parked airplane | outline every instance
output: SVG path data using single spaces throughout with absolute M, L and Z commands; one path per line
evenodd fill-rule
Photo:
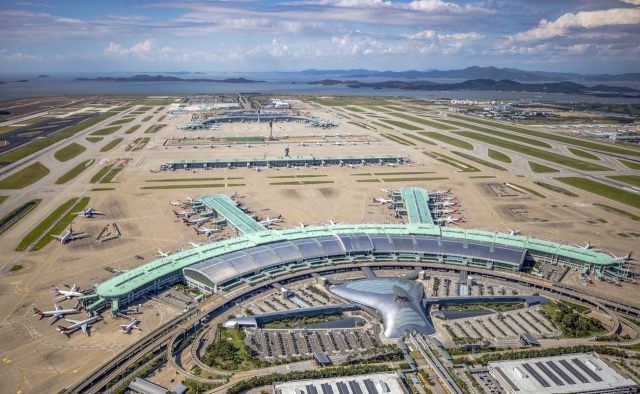
M 458 212 L 458 209 L 452 210 L 448 209 L 445 209 L 441 210 L 437 210 L 431 211 L 437 214 L 450 214 Z
M 439 190 L 429 193 L 429 194 L 433 195 L 438 196 L 442 195 L 447 194 L 449 193 L 451 189 L 450 189 L 446 191 L 440 190 Z
M 170 201 L 170 204 L 174 206 L 181 206 L 181 203 L 175 202 Z
M 629 252 L 629 254 L 628 255 L 619 257 L 614 255 L 611 253 L 614 262 L 622 261 L 626 261 L 631 260 L 632 257 L 631 256 L 633 252 Z
M 158 252 L 161 257 L 168 257 L 169 255 L 169 253 L 165 253 L 161 252 L 159 248 L 158 247 Z
M 53 289 L 52 292 L 54 292 L 60 295 L 60 297 L 57 297 L 52 300 L 55 300 L 63 298 L 69 299 L 72 297 L 78 297 L 83 295 L 82 293 L 76 290 L 76 285 L 74 284 L 70 291 L 62 291 L 58 289 L 55 285 L 52 285 Z
M 201 246 L 201 244 L 197 244 L 193 242 L 190 239 L 189 242 L 192 246 L 194 248 L 196 248 Z
M 335 226 L 340 224 L 342 223 L 337 223 L 332 219 L 330 219 L 329 222 L 332 226 Z
M 198 227 L 204 223 L 205 223 L 211 220 L 211 218 L 202 218 L 191 220 L 185 219 L 187 218 L 182 218 L 183 222 L 184 223 L 188 225 L 197 225 Z
M 66 334 L 69 335 L 71 331 L 72 331 L 80 327 L 85 334 L 88 329 L 90 324 L 96 321 L 102 317 L 100 316 L 94 316 L 85 320 L 79 321 L 76 320 L 64 319 L 74 324 L 68 327 L 58 326 L 57 330 L 62 334 Z
M 439 219 L 435 219 L 435 221 L 442 223 L 452 223 L 461 221 L 463 218 L 461 217 L 456 219 L 452 219 L 452 217 L 450 216 L 447 218 Z
M 199 213 L 196 211 L 183 211 L 179 212 L 173 211 L 174 215 L 178 217 L 183 216 L 185 216 L 189 218 L 191 215 Z
M 46 321 L 49 321 L 53 319 L 57 319 L 67 314 L 72 314 L 77 313 L 80 311 L 76 309 L 70 309 L 66 310 L 61 308 L 58 304 L 54 304 L 54 305 L 56 309 L 55 311 L 46 311 L 44 312 L 34 308 L 35 315 L 39 315 L 42 317 L 51 317 Z
M 510 235 L 513 236 L 517 236 L 520 232 L 521 231 L 516 231 L 515 228 L 513 229 L 507 229 L 510 231 Z
M 381 188 L 380 190 L 384 193 L 390 193 L 389 190 L 383 189 Z
M 221 229 L 217 228 L 213 228 L 209 229 L 202 227 L 204 228 L 200 229 L 194 228 L 194 231 L 198 234 L 206 234 L 206 236 L 209 236 L 214 233 L 217 232 L 221 231 Z
M 233 194 L 229 196 L 230 199 L 234 199 L 237 195 L 239 193 L 235 192 Z
M 189 201 L 193 201 L 193 199 L 188 196 L 186 196 L 187 200 Z
M 268 225 L 266 226 L 282 221 L 282 217 L 281 214 L 278 218 L 272 219 L 267 218 L 265 221 L 259 222 L 259 224 L 264 225 Z
M 337 145 L 340 146 L 344 144 L 340 141 L 337 141 L 333 143 L 333 145 Z
M 56 240 L 61 242 L 62 244 L 66 244 L 66 243 L 76 239 L 80 239 L 84 234 L 74 234 L 71 226 L 69 231 L 68 229 L 67 232 L 64 236 L 54 235 L 52 235 Z
M 73 213 L 73 215 L 75 215 L 87 217 L 93 217 L 93 215 L 104 215 L 104 213 L 102 212 L 96 211 L 92 208 L 90 206 L 90 208 L 81 212 Z
M 383 205 L 385 204 L 394 202 L 394 200 L 388 199 L 378 198 L 380 199 L 373 198 L 371 199 L 375 202 L 378 202 L 382 204 Z
M 136 329 L 142 331 L 137 325 L 138 321 L 139 322 L 137 319 L 133 319 L 131 323 L 127 325 L 121 325 L 119 326 L 123 328 L 123 334 L 127 334 L 131 332 L 132 329 Z
M 584 250 L 601 250 L 599 249 L 592 249 L 593 245 L 589 243 L 591 242 L 586 242 L 586 244 L 584 247 L 576 244 L 573 245 Z
M 441 206 L 444 207 L 450 207 L 454 206 L 458 204 L 458 202 L 452 202 L 454 203 L 447 201 L 443 202 L 436 202 L 436 204 Z

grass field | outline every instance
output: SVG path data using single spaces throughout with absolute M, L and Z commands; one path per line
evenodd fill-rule
M 90 142 L 92 143 L 96 143 L 102 141 L 104 137 L 86 137 L 85 139 Z
M 508 171 L 508 170 L 496 164 L 483 160 L 467 154 L 460 152 L 452 151 L 452 153 L 453 153 L 464 158 L 485 166 L 491 168 L 501 171 Z
M 434 132 L 418 132 L 423 136 L 437 140 L 441 142 L 449 144 L 457 147 L 463 149 L 469 150 L 473 150 L 473 145 L 465 141 L 460 140 L 456 138 Z
M 614 180 L 628 184 L 633 186 L 640 187 L 640 176 L 634 175 L 622 175 L 620 176 L 606 176 L 606 178 Z M 640 199 L 640 195 L 638 198 Z
M 87 161 L 82 161 L 75 167 L 62 176 L 57 180 L 56 180 L 55 184 L 63 184 L 73 179 L 89 167 L 86 166 Z
M 144 181 L 147 182 L 183 182 L 204 181 L 211 181 L 226 180 L 223 176 L 218 178 L 188 178 L 170 179 L 148 180 Z
M 125 134 L 130 134 L 134 132 L 142 126 L 140 125 L 137 125 L 133 126 L 126 131 Z
M 546 196 L 530 188 L 521 186 L 513 183 L 509 183 L 512 185 L 523 190 L 524 190 L 529 193 L 537 196 L 541 198 L 545 198 L 546 200 Z
M 64 203 L 54 210 L 50 215 L 43 220 L 30 232 L 23 238 L 17 247 L 15 251 L 23 251 L 36 239 L 51 225 L 58 220 L 59 217 L 76 202 L 77 198 L 73 198 Z
M 60 139 L 44 138 L 28 144 L 10 152 L 0 156 L 0 162 L 13 162 L 18 161 L 31 155 L 56 143 L 60 141 Z
M 350 111 L 362 113 L 360 112 L 367 112 L 359 108 L 353 107 L 345 107 L 342 109 L 345 109 Z
M 549 190 L 571 197 L 579 197 L 579 195 L 569 191 L 563 188 L 543 182 L 536 181 L 533 183 L 548 190 Z
M 9 127 L 6 127 L 0 128 L 0 134 L 1 134 L 15 130 L 16 130 L 22 127 L 21 126 L 13 127 L 7 126 Z
M 315 100 L 318 104 L 326 106 L 342 106 L 342 107 L 351 105 L 364 106 L 376 106 L 388 104 L 394 104 L 394 102 L 383 99 L 370 98 L 366 97 L 353 97 L 343 96 L 341 97 L 336 97 L 329 99 L 321 99 Z
M 279 182 L 269 183 L 269 185 L 304 185 L 319 184 L 323 184 L 334 183 L 334 181 L 291 181 L 289 182 Z
M 370 121 L 370 123 L 371 123 L 385 129 L 392 130 L 392 128 L 384 124 L 378 123 L 380 122 Z
M 138 111 L 144 112 L 148 111 L 152 109 L 152 107 L 148 106 L 142 106 L 144 107 L 140 107 L 135 110 Z
M 640 163 L 631 162 L 626 160 L 618 159 L 623 165 L 633 170 L 640 170 Z
M 479 169 L 459 160 L 437 153 L 439 154 L 434 154 L 438 157 L 437 161 L 438 160 L 459 169 L 462 172 L 480 172 Z M 423 151 L 423 154 L 433 158 L 434 153 L 428 152 Z
M 433 142 L 415 135 L 407 133 L 403 133 L 403 135 L 409 138 L 411 138 L 424 143 L 431 145 L 437 145 L 437 144 Z
M 640 199 L 637 194 L 629 192 L 588 179 L 579 177 L 561 177 L 555 179 L 563 183 L 612 200 L 640 209 Z
M 504 124 L 491 121 L 482 120 L 472 117 L 456 115 L 449 115 L 449 117 L 465 120 L 470 122 L 477 123 L 500 128 L 506 130 L 537 137 L 582 147 L 611 153 L 631 155 L 640 157 L 640 152 L 631 150 L 618 148 L 613 146 L 592 142 L 574 137 L 560 135 L 526 129 L 519 127 Z
M 312 178 L 321 177 L 325 177 L 328 175 L 288 175 L 284 176 L 270 176 L 266 178 L 275 178 L 279 179 L 286 178 Z
M 42 178 L 49 174 L 50 170 L 38 161 L 0 181 L 0 190 L 17 189 L 21 189 L 36 182 Z
M 601 160 L 599 157 L 587 152 L 581 150 L 568 147 L 567 149 L 574 155 L 580 157 L 593 160 Z
M 471 124 L 467 124 L 460 122 L 446 120 L 442 120 L 442 122 L 455 125 L 464 128 L 470 129 L 494 136 L 526 143 L 530 145 L 551 149 L 552 146 L 542 141 L 537 140 L 520 136 L 516 134 L 511 133 L 507 133 L 495 130 L 477 126 Z
M 108 126 L 122 125 L 123 124 L 129 123 L 135 119 L 135 117 L 131 118 L 127 118 L 118 120 L 108 124 Z
M 481 179 L 494 178 L 498 178 L 495 176 L 471 176 L 467 178 L 472 179 Z
M 77 156 L 85 151 L 86 149 L 85 147 L 74 142 L 55 152 L 54 156 L 57 160 L 61 162 L 65 162 Z
M 504 140 L 473 132 L 461 131 L 463 132 L 454 132 L 457 134 L 465 137 L 470 138 L 506 149 L 528 155 L 533 157 L 569 167 L 585 171 L 612 171 L 610 168 L 561 155 L 539 149 L 517 144 L 513 142 Z
M 384 119 L 380 119 L 381 122 L 384 122 L 406 130 L 423 130 L 422 128 L 415 126 L 402 122 L 391 120 Z
M 121 126 L 113 126 L 115 127 L 110 127 L 98 130 L 91 133 L 89 134 L 91 135 L 95 135 L 102 136 L 109 135 L 113 133 L 121 128 Z
M 140 189 L 154 190 L 161 189 L 178 189 L 201 188 L 216 188 L 225 187 L 225 184 L 189 184 L 185 185 L 171 185 L 157 186 L 141 187 Z M 245 186 L 245 184 L 228 184 L 228 187 L 241 186 Z
M 106 191 L 115 190 L 115 188 L 94 188 L 90 191 Z
M 54 239 L 52 235 L 60 235 L 66 228 L 68 224 L 59 224 L 52 227 L 36 244 L 31 250 L 36 251 L 41 249 L 51 242 Z M 69 223 L 73 221 L 77 216 L 73 215 L 73 213 L 83 211 L 87 206 L 89 202 L 90 198 L 88 197 L 84 197 L 78 201 L 69 212 L 60 219 L 60 223 Z
M 7 200 L 9 196 L 0 196 L 0 204 L 1 204 L 6 200 Z
M 612 211 L 622 214 L 626 216 L 630 219 L 636 221 L 640 221 L 640 216 L 638 216 L 634 214 L 628 212 L 608 205 L 597 203 L 592 204 L 595 206 L 599 206 Z
M 145 133 L 151 133 L 152 131 L 157 125 L 152 125 L 148 127 L 144 132 Z
M 0 235 L 4 233 L 21 220 L 25 217 L 37 207 L 42 200 L 40 199 L 34 199 L 20 206 L 0 219 Z M 7 198 L 9 196 L 0 196 L 0 200 L 3 197 Z M 0 202 L 1 203 L 4 199 Z
M 436 111 L 429 109 L 417 106 L 407 105 L 403 104 L 399 104 L 397 105 L 401 105 L 404 107 L 422 111 L 433 113 L 437 113 Z M 403 108 L 394 106 L 386 106 L 387 108 L 391 108 L 391 109 L 400 111 L 404 109 Z
M 489 149 L 488 150 L 488 156 L 493 159 L 496 160 L 506 163 L 512 163 L 512 161 L 510 157 L 502 153 L 495 150 Z
M 96 117 L 90 118 L 78 124 L 62 130 L 62 131 L 56 133 L 56 135 L 63 136 L 69 136 L 74 135 L 88 128 L 108 119 L 110 116 L 105 115 L 101 115 Z
M 402 138 L 394 135 L 381 133 L 380 135 L 390 140 L 405 146 L 415 146 L 416 144 L 412 142 Z
M 456 130 L 456 128 L 448 126 L 448 125 L 420 118 L 413 116 L 400 113 L 391 113 L 392 116 L 396 117 L 416 123 L 417 123 L 433 128 L 441 130 Z
M 534 173 L 549 173 L 560 172 L 559 170 L 533 162 L 529 161 L 529 165 L 531 169 Z
M 95 183 L 99 181 L 115 164 L 107 166 L 104 166 L 91 178 L 90 183 Z
M 114 148 L 123 141 L 123 138 L 117 138 L 113 140 L 100 149 L 100 152 L 106 152 Z
M 144 118 L 143 118 L 141 122 L 146 122 L 152 119 L 154 117 L 152 116 L 148 116 Z
M 403 177 L 401 178 L 382 178 L 380 179 L 384 182 L 402 182 L 419 181 L 423 181 L 442 180 L 446 180 L 450 178 L 444 177 Z
M 113 178 L 121 171 L 125 168 L 121 162 L 116 168 L 115 165 L 111 169 L 106 175 L 100 182 L 101 184 L 112 183 Z

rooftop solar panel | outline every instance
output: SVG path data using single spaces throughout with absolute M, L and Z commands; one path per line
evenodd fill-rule
M 543 364 L 540 362 L 536 362 L 535 365 L 546 375 L 558 386 L 562 386 L 565 384 Z
M 528 372 L 544 387 L 550 387 L 550 384 L 538 374 L 538 372 L 531 367 L 528 363 L 521 364 L 525 369 Z
M 562 370 L 552 361 L 547 361 L 547 364 L 563 379 L 570 385 L 572 385 L 576 384 L 574 380 L 570 377 Z
M 364 380 L 365 387 L 367 390 L 368 394 L 379 394 L 374 384 L 370 379 L 365 379 L 367 380 Z
M 330 385 L 326 383 L 322 383 L 324 384 L 321 384 L 321 388 L 323 392 L 323 394 L 333 394 L 333 391 Z
M 337 382 L 337 386 L 338 388 L 339 394 L 349 394 L 349 392 L 346 386 L 343 382 Z
M 306 394 L 318 394 L 317 389 L 312 385 L 306 385 L 306 390 L 307 390 Z
M 603 380 L 598 375 L 583 363 L 583 362 L 576 358 L 573 358 L 571 361 L 575 364 L 581 369 L 588 375 L 597 382 L 601 382 Z
M 589 381 L 580 373 L 572 366 L 565 360 L 559 360 L 560 364 L 564 367 L 570 372 L 582 383 L 588 383 Z
M 355 381 L 353 380 L 348 382 L 352 393 L 355 394 L 363 394 L 362 389 L 361 391 L 360 385 Z

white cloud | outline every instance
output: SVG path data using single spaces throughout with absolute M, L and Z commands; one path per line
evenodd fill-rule
M 56 7 L 47 4 L 39 3 L 20 2 L 19 2 L 15 4 L 21 5 L 32 6 L 41 6 L 50 8 L 54 8 Z
M 364 55 L 368 55 L 374 52 L 372 51 L 374 50 L 368 49 L 364 51 L 363 54 Z
M 424 30 L 413 35 L 409 35 L 403 34 L 400 36 L 411 40 L 417 40 L 432 39 L 436 37 L 438 33 L 434 30 Z
M 438 35 L 439 40 L 477 40 L 486 38 L 486 36 L 474 32 L 471 32 L 467 33 L 458 33 L 443 35 Z
M 20 52 L 13 54 L 5 54 L 7 51 L 7 49 L 4 49 L 0 51 L 0 58 L 1 60 L 12 61 L 19 61 L 17 62 L 26 61 L 41 61 L 42 57 L 38 55 L 34 56 L 35 55 L 30 55 L 19 53 Z
M 619 0 L 630 4 L 639 5 L 640 5 L 640 0 Z

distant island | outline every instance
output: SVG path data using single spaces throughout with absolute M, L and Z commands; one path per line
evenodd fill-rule
M 48 75 L 42 74 L 37 77 L 39 78 L 47 78 L 51 77 Z
M 244 78 L 232 78 L 221 80 L 216 80 L 204 78 L 192 79 L 186 79 L 169 76 L 158 75 L 156 76 L 152 76 L 145 74 L 137 75 L 127 78 L 122 77 L 116 78 L 111 77 L 85 78 L 76 78 L 75 81 L 105 82 L 198 82 L 221 83 L 255 83 L 266 82 L 264 81 L 249 80 Z
M 405 90 L 450 91 L 490 91 L 530 93 L 545 93 L 591 95 L 602 97 L 640 97 L 640 95 L 631 93 L 640 93 L 640 90 L 625 87 L 598 85 L 589 87 L 568 81 L 559 82 L 523 84 L 509 80 L 496 81 L 491 79 L 477 79 L 456 83 L 439 83 L 428 81 L 391 81 L 372 83 L 365 83 L 356 81 L 327 80 L 308 82 L 312 85 L 346 85 L 350 88 L 372 88 L 376 89 L 391 88 Z
M 14 82 L 18 83 L 26 83 L 31 81 L 28 80 L 18 80 Z
M 6 84 L 6 82 L 0 81 L 0 84 Z

